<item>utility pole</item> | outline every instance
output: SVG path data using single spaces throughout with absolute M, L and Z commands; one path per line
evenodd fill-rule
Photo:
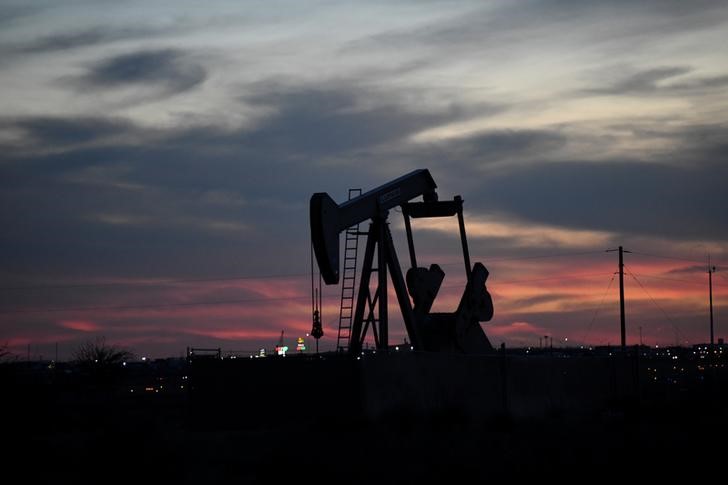
M 620 294 L 620 323 L 621 345 L 622 352 L 626 351 L 626 334 L 625 315 L 624 292 L 624 270 L 623 253 L 631 253 L 630 251 L 624 250 L 622 246 L 619 246 L 618 249 L 610 249 L 605 252 L 610 252 L 619 251 L 619 272 Z
M 716 270 L 715 266 L 711 267 L 709 262 L 708 272 L 709 278 L 709 298 L 710 320 L 710 344 L 711 352 L 713 352 L 714 346 L 714 340 L 713 307 L 712 284 L 712 275 Z

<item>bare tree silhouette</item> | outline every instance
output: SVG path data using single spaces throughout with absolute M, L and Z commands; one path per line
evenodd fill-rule
M 85 342 L 72 352 L 72 357 L 80 373 L 81 382 L 86 384 L 88 390 L 107 391 L 112 390 L 122 375 L 122 370 L 124 362 L 132 358 L 133 353 L 118 346 L 107 343 L 105 337 L 99 337 L 94 340 Z
M 123 364 L 127 360 L 133 358 L 133 353 L 120 347 L 106 343 L 105 337 L 99 337 L 92 341 L 85 342 L 72 352 L 72 356 L 74 361 L 80 366 L 95 369 L 106 369 Z
M 8 349 L 8 344 L 7 342 L 3 344 L 0 344 L 0 362 L 4 361 L 7 357 L 11 355 L 10 351 Z

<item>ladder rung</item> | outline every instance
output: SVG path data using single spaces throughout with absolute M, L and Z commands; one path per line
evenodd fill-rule
M 337 345 L 337 350 L 342 351 L 348 351 L 349 347 L 348 342 L 351 337 L 351 331 L 353 320 L 353 316 L 358 253 L 359 236 L 369 234 L 366 232 L 360 232 L 360 224 L 355 224 L 345 230 L 345 241 L 343 259 L 344 259 L 342 281 L 341 299 Z M 349 200 L 362 194 L 362 189 L 349 189 L 348 194 Z

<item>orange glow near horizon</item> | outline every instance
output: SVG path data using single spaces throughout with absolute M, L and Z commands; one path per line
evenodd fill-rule
M 274 345 L 283 329 L 287 339 L 305 336 L 311 329 L 310 279 L 302 276 L 203 282 L 145 289 L 142 297 L 133 292 L 116 294 L 96 310 L 69 312 L 60 318 L 55 314 L 33 313 L 14 315 L 14 321 L 29 322 L 52 318 L 58 331 L 38 333 L 31 324 L 7 338 L 8 348 L 22 356 L 29 344 L 49 346 L 52 342 L 71 342 L 97 335 L 122 345 L 144 347 L 154 341 L 164 348 L 181 348 L 199 342 L 250 349 Z M 575 265 L 553 259 L 532 259 L 483 261 L 489 269 L 488 288 L 494 299 L 495 318 L 482 326 L 495 345 L 501 341 L 510 346 L 537 345 L 540 336 L 550 335 L 563 344 L 566 337 L 575 345 L 619 344 L 618 281 L 615 256 L 611 255 L 583 258 Z M 626 263 L 625 286 L 629 342 L 635 343 L 641 327 L 644 342 L 662 344 L 690 344 L 707 341 L 707 274 L 692 270 L 689 263 L 631 257 Z M 443 265 L 447 275 L 432 311 L 455 311 L 460 300 L 465 279 L 459 262 Z M 322 351 L 335 348 L 338 322 L 339 286 L 324 287 L 324 337 L 320 342 Z M 728 306 L 728 285 L 725 280 L 714 278 L 715 329 L 717 338 L 723 336 L 728 328 L 723 324 L 721 310 Z M 396 295 L 390 284 L 389 293 L 391 343 L 402 341 L 406 336 L 397 305 Z M 168 302 L 179 306 L 142 307 L 148 301 Z M 213 302 L 199 305 L 195 302 Z

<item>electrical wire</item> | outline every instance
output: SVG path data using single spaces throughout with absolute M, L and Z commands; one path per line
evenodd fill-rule
M 634 273 L 625 266 L 625 269 L 630 276 L 635 280 L 640 287 L 650 299 L 655 306 L 660 310 L 673 327 L 674 331 L 680 337 L 681 341 L 684 337 L 677 326 L 675 322 L 667 313 L 657 302 L 651 295 L 644 286 L 639 280 Z
M 681 279 L 665 277 L 656 275 L 646 274 L 643 273 L 639 276 L 650 278 L 663 280 L 670 281 L 679 282 L 689 284 L 704 286 L 706 284 L 703 282 L 693 281 Z
M 593 326 L 599 312 L 600 312 L 607 294 L 608 294 L 610 288 L 615 279 L 616 274 L 612 274 L 612 275 L 606 289 L 603 294 L 600 301 L 599 305 L 595 309 L 594 313 L 591 320 L 588 325 L 586 330 L 582 336 L 581 341 L 585 343 L 586 338 L 590 336 Z
M 697 264 L 706 264 L 706 261 L 702 261 L 691 259 L 677 257 L 657 254 L 652 253 L 648 253 L 637 251 L 631 251 L 632 254 L 634 254 L 656 258 L 690 262 Z

